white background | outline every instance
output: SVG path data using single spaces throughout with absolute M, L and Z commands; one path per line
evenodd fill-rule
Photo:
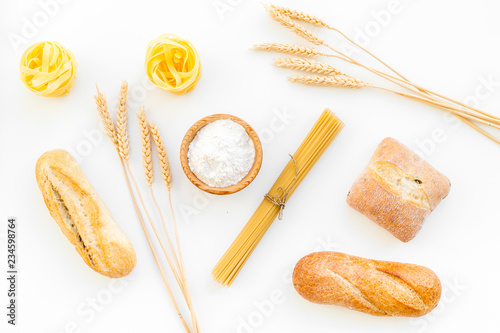
M 90 144 L 86 134 L 100 128 L 93 100 L 96 82 L 107 96 L 114 111 L 121 80 L 129 81 L 130 92 L 132 166 L 144 189 L 135 110 L 144 103 L 148 118 L 158 124 L 166 142 L 173 171 L 173 192 L 192 295 L 203 332 L 392 332 L 403 333 L 457 331 L 498 332 L 500 266 L 498 259 L 500 156 L 497 145 L 438 110 L 376 90 L 354 90 L 300 86 L 286 81 L 291 72 L 272 67 L 272 59 L 278 55 L 248 50 L 253 44 L 263 42 L 285 42 L 306 43 L 269 18 L 258 0 L 159 1 L 70 1 L 57 7 L 46 22 L 41 5 L 49 1 L 11 1 L 1 0 L 0 15 L 0 168 L 1 268 L 5 271 L 5 224 L 7 216 L 17 216 L 19 225 L 19 290 L 18 327 L 6 326 L 6 281 L 1 272 L 1 331 L 16 332 L 182 332 L 131 205 L 116 154 L 107 138 Z M 500 81 L 499 4 L 492 0 L 461 1 L 453 0 L 401 1 L 398 12 L 378 24 L 375 13 L 388 9 L 389 0 L 338 1 L 283 1 L 278 3 L 319 16 L 354 37 L 362 38 L 361 31 L 369 29 L 369 48 L 414 81 L 462 101 L 476 101 L 481 109 L 500 114 L 500 85 L 485 87 L 484 80 Z M 443 297 L 437 310 L 420 319 L 374 317 L 338 307 L 312 304 L 299 297 L 291 286 L 290 273 L 299 258 L 319 249 L 334 250 L 370 258 L 415 263 L 434 269 L 443 283 Z M 45 151 L 61 147 L 81 154 L 79 163 L 135 247 L 139 262 L 131 275 L 113 287 L 124 286 L 111 295 L 109 281 L 87 267 L 50 217 L 36 184 L 34 169 L 37 158 Z M 423 153 L 428 161 L 452 180 L 451 193 L 431 215 L 416 238 L 405 245 L 344 203 L 349 187 L 367 163 L 378 143 L 388 135 Z M 244 119 L 259 132 L 264 143 L 264 161 L 259 175 L 249 187 L 234 196 L 213 196 L 202 193 L 187 180 L 180 167 L 178 153 L 183 134 L 198 118 L 215 113 L 231 113 Z M 344 129 L 287 204 L 284 221 L 274 223 L 231 287 L 225 289 L 212 280 L 211 269 L 240 231 L 288 160 L 324 108 L 329 107 L 346 123 Z M 204 75 L 194 91 L 178 97 L 146 84 L 143 63 L 147 42 L 167 31 L 191 40 L 200 53 Z M 38 97 L 26 89 L 19 80 L 19 58 L 29 44 L 43 40 L 58 41 L 73 51 L 80 65 L 72 93 L 62 98 Z M 292 114 L 295 118 L 270 132 L 276 112 Z M 339 46 L 344 43 L 331 32 L 319 31 L 323 37 Z M 23 36 L 23 26 L 35 21 L 40 27 Z M 158 180 L 155 188 L 162 196 L 162 207 L 167 210 L 163 185 Z M 27 39 L 16 46 L 8 40 L 15 35 Z M 98 298 L 98 311 L 90 307 L 91 298 Z M 335 63 L 341 70 L 354 72 L 343 64 Z M 224 10 L 218 12 L 214 6 L 227 4 Z M 437 143 L 432 133 L 439 133 Z

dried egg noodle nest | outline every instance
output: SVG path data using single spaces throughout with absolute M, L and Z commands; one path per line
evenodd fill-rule
M 36 94 L 42 96 L 58 97 L 67 94 L 73 85 L 76 74 L 77 67 L 77 63 L 72 52 L 56 42 L 40 42 L 34 44 L 27 49 L 22 56 L 20 66 L 21 80 L 25 86 Z
M 148 45 L 145 62 L 145 66 L 148 77 L 153 83 L 162 89 L 178 95 L 188 92 L 195 87 L 201 76 L 201 65 L 197 51 L 191 43 L 173 34 L 163 34 L 157 38 L 151 41 Z

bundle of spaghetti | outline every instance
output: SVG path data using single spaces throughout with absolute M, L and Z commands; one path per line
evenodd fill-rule
M 343 124 L 330 110 L 325 109 L 295 153 L 282 172 L 268 193 L 269 197 L 274 198 L 281 191 L 284 205 L 305 177 L 343 128 Z M 265 197 L 246 225 L 213 269 L 212 274 L 215 280 L 224 286 L 230 286 L 239 272 L 282 208 Z

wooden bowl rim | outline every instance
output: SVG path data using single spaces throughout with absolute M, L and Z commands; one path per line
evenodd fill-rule
M 181 144 L 180 154 L 181 166 L 188 179 L 196 186 L 200 189 L 211 194 L 222 195 L 235 193 L 247 187 L 254 179 L 260 170 L 262 164 L 263 154 L 262 146 L 259 138 L 255 130 L 247 123 L 243 120 L 233 115 L 227 114 L 213 114 L 200 119 L 189 128 L 184 137 Z M 191 141 L 193 140 L 199 130 L 211 122 L 222 119 L 229 119 L 241 125 L 245 130 L 252 140 L 255 148 L 255 159 L 251 169 L 245 177 L 238 183 L 227 187 L 213 187 L 209 186 L 199 179 L 190 169 L 187 155 Z

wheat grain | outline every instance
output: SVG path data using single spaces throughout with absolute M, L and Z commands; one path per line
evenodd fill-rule
M 327 23 L 322 20 L 318 18 L 308 14 L 298 11 L 287 8 L 274 5 L 268 5 L 268 7 L 272 8 L 282 14 L 294 19 L 309 23 L 316 26 L 324 27 L 329 29 L 333 29 Z
M 127 90 L 128 86 L 126 81 L 123 81 L 121 87 L 120 91 L 120 95 L 117 114 L 117 123 L 116 125 L 117 133 L 118 149 L 121 156 L 125 161 L 129 161 L 130 151 L 127 124 L 128 123 L 127 102 Z
M 292 76 L 288 78 L 292 82 L 296 82 L 308 85 L 317 85 L 328 86 L 343 87 L 357 89 L 369 86 L 368 84 L 360 80 L 350 76 L 338 76 L 334 77 L 328 76 L 310 75 L 312 76 Z
M 142 144 L 143 164 L 145 175 L 146 180 L 149 186 L 152 186 L 154 179 L 153 164 L 152 157 L 151 136 L 145 114 L 144 107 L 141 106 L 139 111 L 137 115 L 139 122 L 140 127 Z
M 278 67 L 286 68 L 303 71 L 317 73 L 327 75 L 344 75 L 344 73 L 332 66 L 328 64 L 315 60 L 311 59 L 297 58 L 278 58 L 274 60 L 274 65 Z
M 152 123 L 149 123 L 149 129 L 154 141 L 160 162 L 162 174 L 163 179 L 169 191 L 170 191 L 171 187 L 172 180 L 170 167 L 166 150 L 162 140 L 158 129 L 156 125 Z
M 99 90 L 98 86 L 96 84 L 97 95 L 94 97 L 101 122 L 102 125 L 107 135 L 111 140 L 114 146 L 118 149 L 117 142 L 117 138 L 115 126 L 113 121 L 108 111 L 107 101 L 105 97 Z
M 266 8 L 272 18 L 284 26 L 295 32 L 299 36 L 304 38 L 310 42 L 316 45 L 323 45 L 324 41 L 318 36 L 306 28 L 299 24 L 295 22 L 289 17 L 283 14 L 273 7 L 266 7 Z
M 329 56 L 328 54 L 324 54 L 313 48 L 297 45 L 290 44 L 272 43 L 264 43 L 260 44 L 253 45 L 253 49 L 258 50 L 268 51 L 272 51 L 284 53 L 293 54 L 309 57 L 324 56 Z

